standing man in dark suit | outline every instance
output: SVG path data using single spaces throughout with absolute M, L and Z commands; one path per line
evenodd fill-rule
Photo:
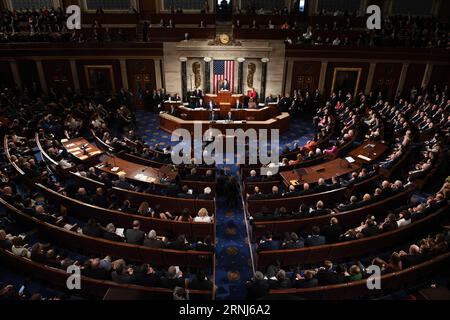
M 200 88 L 196 88 L 193 93 L 193 97 L 194 96 L 201 99 L 203 98 L 203 93 L 201 89 Z
M 230 91 L 230 85 L 227 79 L 224 79 L 220 87 L 220 91 Z

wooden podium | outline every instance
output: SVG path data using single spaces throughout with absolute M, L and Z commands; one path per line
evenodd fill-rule
M 221 118 L 225 117 L 231 109 L 231 108 L 236 106 L 236 99 L 243 103 L 243 95 L 241 94 L 232 94 L 232 92 L 227 90 L 222 90 L 224 91 L 219 91 L 218 94 L 206 94 L 205 97 L 205 102 L 209 104 L 209 101 L 214 101 L 214 102 L 220 109 L 219 113 Z
M 231 91 L 221 91 L 217 93 L 219 94 L 206 94 L 204 98 L 205 102 L 205 103 L 209 103 L 209 101 L 213 101 L 219 106 L 222 104 L 228 104 L 233 107 L 234 107 L 236 103 L 236 99 L 243 103 L 243 95 L 241 94 L 232 94 Z

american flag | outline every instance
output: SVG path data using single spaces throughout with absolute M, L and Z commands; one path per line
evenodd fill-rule
M 215 60 L 213 66 L 213 85 L 214 91 L 216 94 L 219 90 L 219 84 L 222 80 L 227 79 L 229 83 L 230 87 L 230 91 L 233 91 L 234 87 L 235 64 L 235 60 Z

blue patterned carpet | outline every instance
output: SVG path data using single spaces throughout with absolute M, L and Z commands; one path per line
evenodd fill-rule
M 215 281 L 218 288 L 217 299 L 222 300 L 233 300 L 244 299 L 246 294 L 245 283 L 252 275 L 252 262 L 245 223 L 244 211 L 241 204 L 236 208 L 229 208 L 224 199 L 220 198 L 216 202 L 217 211 L 216 216 L 217 234 L 216 245 L 216 258 Z M 150 146 L 160 142 L 163 145 L 175 145 L 177 142 L 171 142 L 171 135 L 159 129 L 159 119 L 158 115 L 152 113 L 139 111 L 137 114 L 138 132 Z M 311 121 L 293 120 L 291 124 L 291 130 L 285 133 L 280 136 L 280 148 L 284 148 L 286 145 L 290 147 L 296 142 L 301 145 L 311 138 L 314 131 Z M 218 168 L 225 168 L 231 175 L 237 175 L 238 169 L 236 165 L 227 165 L 218 165 Z M 232 157 L 232 155 L 227 155 L 226 158 Z
M 137 121 L 139 134 L 143 137 L 145 141 L 151 145 L 158 143 L 162 143 L 162 145 L 175 145 L 177 142 L 171 142 L 171 136 L 170 134 L 159 129 L 159 115 L 153 113 L 142 111 L 137 111 L 136 119 Z M 284 133 L 280 135 L 280 148 L 287 146 L 291 147 L 296 142 L 300 145 L 304 144 L 313 136 L 314 132 L 313 126 L 311 121 L 299 120 L 297 119 L 292 121 L 290 131 Z

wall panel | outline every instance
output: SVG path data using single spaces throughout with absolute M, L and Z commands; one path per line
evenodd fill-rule
M 405 94 L 409 96 L 411 90 L 414 86 L 418 90 L 421 86 L 426 66 L 425 62 L 422 64 L 416 63 L 414 64 L 409 64 L 408 69 L 406 76 L 405 81 L 403 88 L 403 94 Z
M 47 60 L 42 62 L 45 76 L 48 89 L 53 88 L 62 90 L 66 90 L 68 86 L 69 87 L 74 88 L 73 79 L 69 61 L 65 60 Z
M 298 90 L 299 89 L 303 91 L 309 89 L 310 94 L 311 93 L 318 88 L 321 66 L 321 62 L 315 61 L 294 61 L 293 66 L 292 77 L 291 90 L 290 94 L 292 95 L 294 90 Z
M 429 83 L 429 87 L 432 87 L 433 85 L 437 85 L 439 89 L 442 88 L 450 83 L 450 65 L 441 65 L 437 64 L 433 66 L 433 68 Z
M 398 63 L 377 63 L 372 83 L 372 87 L 371 90 L 375 93 L 381 92 L 383 97 L 391 98 L 395 97 L 396 92 L 402 67 L 402 64 Z
M 85 66 L 111 66 L 113 71 L 114 85 L 115 89 L 118 90 L 122 87 L 122 82 L 120 64 L 119 60 L 97 60 L 91 59 L 93 60 L 81 60 L 77 61 L 77 67 L 79 78 L 81 90 L 87 90 L 88 88 L 87 80 L 87 76 L 85 72 Z
M 357 92 L 364 91 L 366 85 L 369 68 L 369 63 L 357 62 L 352 62 L 329 62 L 327 68 L 325 82 L 324 91 L 324 95 L 328 95 L 331 94 L 333 79 L 335 68 L 361 68 L 361 74 L 360 78 Z
M 0 61 L 0 75 L 1 73 L 0 80 L 0 87 L 7 87 L 11 88 L 15 86 L 14 80 L 13 78 L 11 69 L 10 64 L 8 61 Z

